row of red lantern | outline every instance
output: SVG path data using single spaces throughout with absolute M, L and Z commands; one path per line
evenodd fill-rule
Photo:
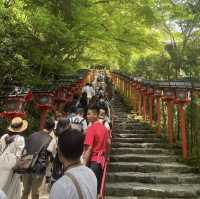
M 147 96 L 149 99 L 149 111 L 150 125 L 153 126 L 153 109 L 154 99 L 156 99 L 157 124 L 158 127 L 156 132 L 160 133 L 161 126 L 160 107 L 160 100 L 166 101 L 167 107 L 168 125 L 167 123 L 168 135 L 168 140 L 171 145 L 173 142 L 173 107 L 176 103 L 179 107 L 180 123 L 181 130 L 182 136 L 182 148 L 184 160 L 188 158 L 188 151 L 186 135 L 185 118 L 185 113 L 184 106 L 190 102 L 190 89 L 191 85 L 189 85 L 187 89 L 183 81 L 180 88 L 180 82 L 157 82 L 157 84 L 150 82 L 141 81 L 141 78 L 130 78 L 126 76 L 114 73 L 112 75 L 112 79 L 116 87 L 120 89 L 125 96 L 130 98 L 130 102 L 134 102 L 132 104 L 136 113 L 137 111 L 139 115 L 143 115 L 143 119 L 146 120 L 147 116 L 146 106 L 146 102 Z M 127 88 L 128 88 L 131 94 L 127 95 Z M 132 86 L 127 87 L 127 84 Z M 176 83 L 179 85 L 176 87 Z M 140 109 L 143 108 L 143 110 Z
M 88 72 L 80 79 L 74 82 L 70 85 L 64 86 L 66 85 L 59 86 L 58 88 L 53 91 L 30 91 L 26 94 L 18 95 L 14 95 L 6 96 L 4 102 L 5 106 L 4 107 L 4 112 L 0 113 L 2 117 L 4 117 L 8 119 L 11 119 L 18 116 L 23 118 L 26 117 L 25 107 L 28 101 L 30 101 L 33 99 L 36 103 L 36 108 L 40 111 L 41 115 L 40 123 L 40 127 L 41 129 L 44 125 L 46 115 L 48 111 L 58 110 L 66 104 L 71 102 L 73 100 L 73 96 L 79 94 L 81 91 L 81 89 L 84 85 L 87 80 L 90 73 Z

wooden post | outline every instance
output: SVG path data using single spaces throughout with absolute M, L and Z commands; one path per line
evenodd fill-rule
M 142 114 L 141 107 L 141 103 L 142 97 L 140 91 L 138 91 L 138 112 L 140 116 Z
M 153 127 L 153 102 L 154 98 L 152 94 L 150 95 L 149 96 L 149 107 L 150 105 L 149 110 L 150 124 L 151 127 Z
M 160 105 L 160 101 L 161 97 L 159 96 L 157 96 L 156 99 L 156 105 L 157 119 L 157 126 L 158 124 L 157 129 L 157 134 L 160 134 L 161 126 L 161 118 Z
M 181 133 L 182 141 L 182 151 L 183 157 L 184 159 L 188 159 L 188 149 L 187 140 L 186 129 L 185 120 L 185 116 L 184 103 L 180 103 L 179 105 L 178 103 L 179 109 L 180 119 L 179 123 L 180 122 Z
M 44 128 L 47 114 L 48 111 L 46 110 L 41 110 L 40 117 L 40 126 L 39 126 L 41 130 Z
M 173 100 L 169 99 L 168 98 L 167 103 L 168 118 L 168 142 L 171 144 L 173 144 Z
M 147 117 L 146 108 L 146 94 L 143 94 L 143 118 L 145 122 L 146 120 L 146 115 Z

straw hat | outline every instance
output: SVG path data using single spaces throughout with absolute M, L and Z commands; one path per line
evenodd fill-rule
M 26 130 L 28 126 L 28 122 L 19 117 L 14 117 L 16 118 L 13 118 L 9 127 L 8 126 L 8 130 L 11 132 L 15 132 L 18 133 L 22 132 Z

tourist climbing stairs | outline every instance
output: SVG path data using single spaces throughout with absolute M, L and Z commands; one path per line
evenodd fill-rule
M 106 199 L 162 199 L 171 198 L 175 199 L 182 198 L 193 199 L 200 198 L 200 175 L 198 175 L 196 169 L 179 162 L 180 156 L 175 154 L 172 149 L 163 139 L 158 137 L 152 129 L 143 123 L 136 120 L 129 115 L 127 110 L 120 97 L 115 97 L 112 103 L 112 107 L 115 115 L 114 124 L 111 155 L 107 179 L 106 190 Z

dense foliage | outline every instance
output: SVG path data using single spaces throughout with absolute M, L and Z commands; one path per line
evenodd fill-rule
M 73 71 L 75 69 L 93 64 L 106 64 L 113 68 L 119 68 L 125 71 L 133 72 L 138 75 L 142 75 L 146 78 L 166 79 L 177 78 L 182 76 L 199 77 L 199 48 L 200 4 L 198 0 L 127 0 L 58 0 L 2 0 L 0 3 L 0 55 L 1 79 L 14 79 L 25 83 L 30 80 L 37 81 L 51 78 L 53 74 Z

